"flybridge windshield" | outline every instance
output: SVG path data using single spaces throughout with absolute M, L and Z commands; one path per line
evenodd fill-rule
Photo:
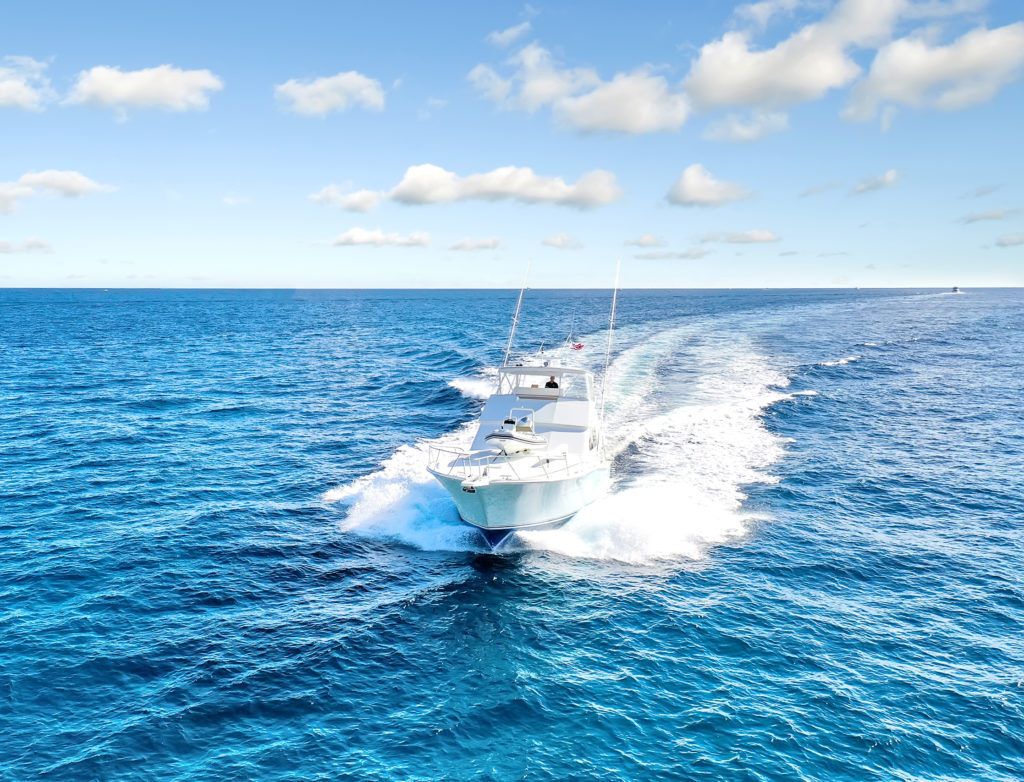
M 581 370 L 575 370 L 558 367 L 517 367 L 515 368 L 502 368 L 499 372 L 498 394 L 514 394 L 521 397 L 586 400 L 591 398 L 592 390 L 590 376 Z M 557 385 L 551 387 L 552 382 Z

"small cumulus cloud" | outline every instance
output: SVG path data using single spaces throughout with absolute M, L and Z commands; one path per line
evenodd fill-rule
M 44 104 L 54 99 L 55 95 L 45 74 L 48 64 L 26 56 L 5 56 L 0 61 L 0 108 L 14 108 L 36 112 L 43 110 Z
M 899 178 L 898 170 L 891 169 L 881 175 L 876 177 L 870 177 L 863 180 L 851 190 L 851 194 L 857 195 L 893 187 L 897 182 Z
M 625 246 L 651 247 L 664 246 L 665 242 L 660 238 L 652 234 L 646 234 L 634 239 L 624 242 Z
M 741 232 L 715 232 L 706 234 L 701 237 L 700 241 L 705 243 L 710 242 L 722 242 L 742 244 L 757 243 L 767 243 L 780 241 L 780 238 L 772 232 L 767 230 L 759 230 L 758 229 Z
M 385 106 L 385 95 L 380 82 L 355 71 L 347 71 L 332 76 L 306 80 L 291 79 L 275 87 L 275 97 L 287 110 L 307 116 L 325 116 L 329 113 L 344 111 L 353 106 L 379 111 Z
M 449 249 L 457 251 L 470 251 L 492 249 L 496 249 L 500 244 L 500 239 L 496 237 L 481 239 L 464 238 L 451 245 Z
M 578 249 L 582 248 L 582 244 L 576 239 L 563 232 L 543 239 L 541 243 L 546 246 L 552 247 L 558 249 Z
M 500 31 L 493 31 L 485 38 L 489 43 L 502 47 L 507 46 L 514 42 L 531 30 L 532 26 L 528 20 L 519 24 Z
M 995 243 L 997 247 L 1005 248 L 1024 245 L 1024 234 L 1016 234 L 1004 235 L 998 238 Z
M 540 176 L 527 167 L 505 166 L 486 173 L 461 176 L 436 165 L 424 164 L 409 167 L 401 181 L 387 196 L 392 200 L 411 205 L 442 203 L 466 200 L 514 200 L 526 203 L 549 203 L 584 208 L 591 208 L 611 203 L 621 198 L 622 190 L 618 186 L 614 175 L 606 171 L 596 170 L 584 175 L 574 184 L 568 184 L 560 177 Z
M 676 130 L 684 124 L 689 114 L 690 106 L 685 96 L 672 90 L 666 79 L 645 66 L 630 73 L 619 73 L 609 82 L 604 82 L 592 90 L 581 95 L 560 99 L 555 111 L 562 122 L 582 132 L 615 132 L 637 134 Z
M 668 201 L 677 205 L 714 207 L 749 197 L 750 191 L 738 184 L 716 180 L 702 164 L 695 163 L 685 169 L 666 195 Z
M 51 169 L 39 172 L 29 172 L 23 175 L 15 182 L 0 182 L 0 214 L 13 212 L 21 198 L 46 193 L 71 197 L 76 197 L 95 192 L 109 192 L 117 189 L 112 186 L 98 183 L 76 171 Z
M 330 184 L 316 193 L 311 194 L 308 198 L 315 203 L 328 206 L 333 206 L 349 211 L 366 213 L 376 207 L 381 199 L 381 194 L 375 191 L 366 189 L 349 192 L 345 192 L 336 185 Z
M 34 194 L 32 188 L 13 182 L 7 182 L 5 183 L 0 183 L 0 214 L 6 214 L 12 212 L 17 207 L 19 200 L 23 197 Z
M 981 221 L 1000 220 L 1020 214 L 1021 209 L 997 209 L 984 212 L 975 213 L 971 213 L 961 218 L 961 222 L 968 224 Z
M 785 130 L 788 126 L 788 115 L 783 112 L 770 112 L 756 109 L 748 119 L 736 114 L 731 114 L 710 124 L 704 134 L 704 138 L 710 140 L 737 142 L 749 142 L 761 139 L 765 136 Z
M 40 172 L 30 172 L 24 175 L 18 180 L 21 185 L 45 190 L 68 197 L 76 197 L 93 192 L 109 192 L 115 190 L 113 186 L 100 184 L 94 181 L 77 171 L 48 169 Z
M 334 246 L 380 246 L 423 247 L 429 245 L 429 235 L 425 233 L 415 233 L 405 236 L 395 233 L 384 233 L 381 229 L 370 230 L 354 227 L 337 237 L 330 243 Z
M 549 107 L 558 121 L 565 126 L 584 132 L 646 133 L 679 129 L 685 122 L 689 113 L 689 101 L 681 91 L 672 88 L 664 77 L 657 74 L 652 66 L 645 65 L 628 72 L 617 73 L 610 81 L 604 81 L 592 67 L 566 68 L 557 64 L 549 51 L 535 42 L 522 48 L 507 63 L 515 70 L 506 78 L 489 65 L 479 63 L 466 77 L 480 94 L 505 109 L 521 110 L 532 113 L 543 107 Z
M 65 102 L 117 109 L 123 111 L 128 108 L 157 108 L 180 112 L 206 109 L 209 104 L 209 93 L 223 89 L 223 81 L 209 70 L 185 70 L 167 64 L 156 67 L 123 72 L 119 67 L 97 66 L 79 73 L 75 85 Z
M 5 240 L 0 240 L 0 254 L 29 253 L 37 252 L 44 253 L 53 253 L 53 248 L 49 243 L 41 239 L 35 238 L 31 238 L 20 244 L 15 244 Z

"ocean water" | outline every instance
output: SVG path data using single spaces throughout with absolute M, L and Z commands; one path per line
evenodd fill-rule
M 429 444 L 464 442 L 494 376 L 516 291 L 0 291 L 0 779 L 549 780 L 690 779 L 781 780 L 1020 780 L 1024 767 L 1024 290 L 966 291 L 623 291 L 607 383 L 609 439 L 615 453 L 611 492 L 559 530 L 519 536 L 503 554 L 490 554 L 422 468 Z M 602 370 L 608 292 L 528 291 L 517 348 L 528 353 L 573 331 L 586 345 L 578 360 Z

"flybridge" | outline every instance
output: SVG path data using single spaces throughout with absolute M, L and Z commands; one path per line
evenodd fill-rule
M 583 369 L 555 366 L 506 366 L 499 369 L 497 395 L 513 395 L 524 398 L 588 400 L 592 398 L 592 382 L 590 373 Z M 553 376 L 558 387 L 554 388 L 545 387 Z

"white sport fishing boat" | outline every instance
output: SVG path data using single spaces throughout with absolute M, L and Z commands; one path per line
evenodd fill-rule
M 432 446 L 429 451 L 428 470 L 452 496 L 462 520 L 479 529 L 492 549 L 497 549 L 515 531 L 548 528 L 563 524 L 606 490 L 610 465 L 602 455 L 602 430 L 593 374 L 585 369 L 565 366 L 556 358 L 510 365 L 508 361 L 523 295 L 521 290 L 496 390 L 484 404 L 475 436 L 468 452 Z M 617 279 L 609 332 L 609 353 L 617 292 Z M 566 349 L 576 348 L 570 334 Z

